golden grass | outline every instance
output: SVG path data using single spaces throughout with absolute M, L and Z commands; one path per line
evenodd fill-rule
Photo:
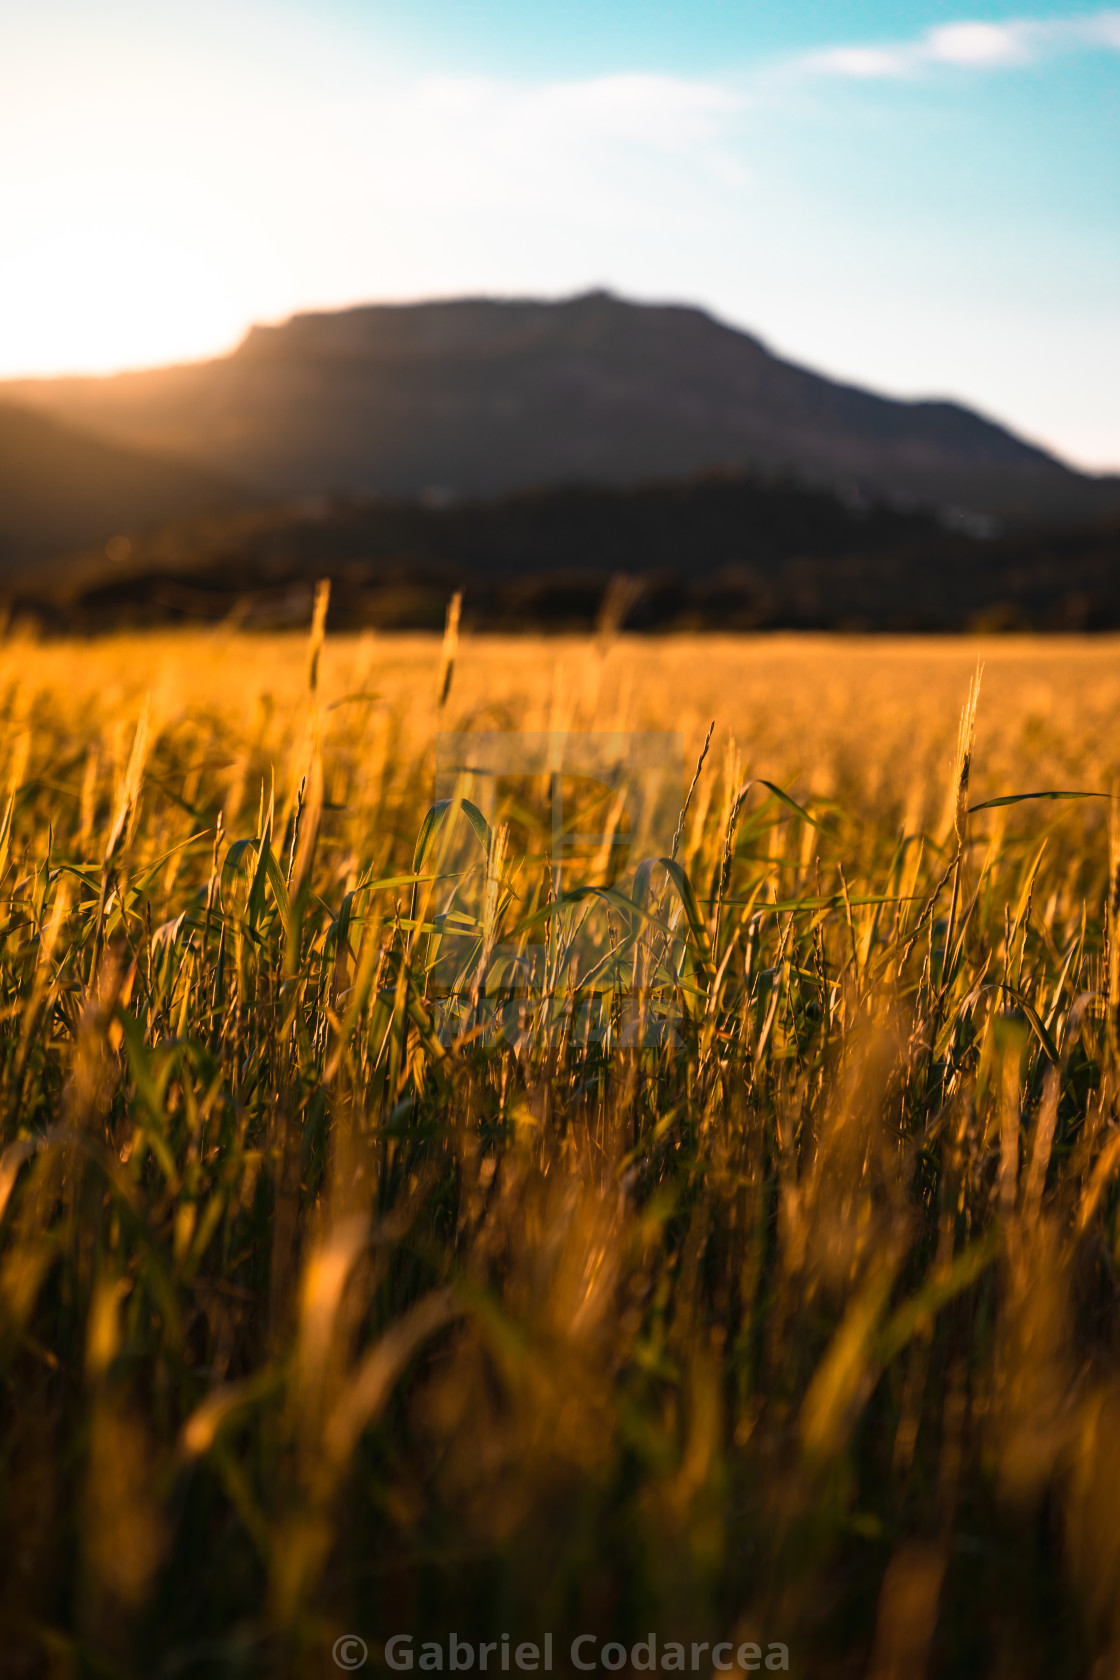
M 998 796 L 1038 790 L 1111 791 L 1120 773 L 1120 642 L 871 640 L 800 637 L 574 641 L 370 637 L 246 638 L 224 632 L 5 645 L 0 656 L 0 1115 L 0 1331 L 4 1652 L 14 1674 L 330 1673 L 333 1640 L 358 1632 L 379 1664 L 385 1636 L 556 1639 L 562 1669 L 571 1636 L 782 1643 L 797 1674 L 1105 1674 L 1120 1660 L 1117 1128 L 1120 848 L 1103 799 L 988 806 Z M 555 901 L 510 841 L 524 812 L 478 841 L 430 825 L 433 735 L 440 729 L 682 729 L 690 771 L 714 718 L 717 726 L 683 826 L 678 869 L 654 868 L 647 897 Z M 627 1037 L 627 987 L 635 983 L 674 1029 L 663 1045 Z M 966 787 L 957 724 L 979 656 L 985 666 Z M 583 914 L 597 959 L 577 974 L 556 955 Z M 510 944 L 539 950 L 530 994 L 511 1004 Z
M 1114 722 L 1120 701 L 1120 637 L 875 638 L 783 634 L 617 639 L 605 644 L 580 638 L 512 638 L 476 635 L 460 641 L 450 709 L 453 715 L 486 706 L 528 705 L 537 728 L 549 714 L 558 680 L 579 720 L 602 726 L 619 715 L 642 727 L 689 727 L 700 737 L 714 710 L 722 729 L 751 730 L 764 746 L 808 767 L 838 744 L 852 745 L 851 704 L 867 706 L 871 734 L 893 746 L 913 720 L 925 719 L 942 752 L 951 751 L 963 697 L 978 660 L 985 666 L 984 702 L 989 736 L 984 753 L 1006 752 L 1021 732 L 1043 728 L 1070 753 L 1096 752 L 1100 727 Z M 217 707 L 235 717 L 238 704 L 268 691 L 280 706 L 302 704 L 307 658 L 306 635 L 235 636 L 219 631 L 123 634 L 86 642 L 8 643 L 5 679 L 114 708 L 151 691 L 171 707 Z M 350 691 L 361 676 L 406 710 L 436 702 L 443 646 L 438 635 L 331 635 L 323 667 L 323 694 L 328 702 Z

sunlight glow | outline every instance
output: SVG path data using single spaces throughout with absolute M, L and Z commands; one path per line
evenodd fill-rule
M 956 395 L 1087 464 L 1120 462 L 1114 391 L 1120 378 L 1116 224 L 1107 214 L 1115 165 L 1094 104 L 1044 106 L 986 128 L 985 88 L 1011 100 L 1021 67 L 1063 57 L 1054 97 L 1074 74 L 1116 75 L 1120 11 L 1051 18 L 947 21 L 900 39 L 864 37 L 754 65 L 723 64 L 702 75 L 662 68 L 581 76 L 485 75 L 394 64 L 368 29 L 241 1 L 221 9 L 200 0 L 201 17 L 122 9 L 115 35 L 75 7 L 53 28 L 29 20 L 11 33 L 0 61 L 0 377 L 121 369 L 223 354 L 254 324 L 305 309 L 468 293 L 554 296 L 602 284 L 636 298 L 698 302 L 824 372 L 900 395 Z

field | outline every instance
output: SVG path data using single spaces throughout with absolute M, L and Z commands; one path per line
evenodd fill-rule
M 1113 640 L 872 641 L 804 637 L 462 641 L 454 658 L 438 637 L 321 637 L 204 632 L 0 646 L 0 1113 L 0 1636 L 5 1674 L 59 1676 L 330 1675 L 360 1659 L 387 1673 L 386 1639 L 411 1634 L 417 1667 L 450 1666 L 451 1638 L 471 1644 L 473 1673 L 551 1635 L 554 1672 L 615 1668 L 784 1667 L 801 1676 L 1104 1676 L 1120 1672 L 1120 1127 L 1120 830 L 1107 797 L 999 802 L 1012 794 L 1120 788 L 1120 644 Z M 546 853 L 550 783 L 528 773 L 487 812 L 457 798 L 431 815 L 436 732 L 681 730 L 684 756 L 662 860 L 635 873 L 639 837 L 600 788 L 574 789 L 563 820 L 597 835 L 557 891 Z

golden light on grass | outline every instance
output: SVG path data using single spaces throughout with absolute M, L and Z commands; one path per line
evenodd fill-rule
M 5 1546 L 36 1561 L 0 1590 L 7 1650 L 31 1671 L 50 1651 L 130 1676 L 175 1670 L 203 1648 L 218 1673 L 242 1659 L 318 1673 L 337 1634 L 460 1629 L 643 1638 L 786 1640 L 794 1672 L 1075 1672 L 1120 1660 L 1114 1423 L 1120 1260 L 1115 827 L 1105 798 L 988 804 L 1026 790 L 1109 792 L 1120 773 L 1120 652 L 1115 643 L 991 642 L 978 706 L 975 644 L 758 639 L 509 643 L 462 638 L 325 638 L 325 590 L 311 640 L 214 632 L 0 649 L 3 945 L 0 952 L 0 1338 Z M 523 786 L 492 814 L 431 808 L 437 730 L 683 729 L 692 788 L 682 787 L 675 857 L 647 869 L 632 901 L 615 864 L 619 802 L 603 798 L 586 895 L 567 899 L 517 849 L 528 830 Z M 578 916 L 594 950 L 565 963 Z M 665 1017 L 663 1042 L 634 1030 Z

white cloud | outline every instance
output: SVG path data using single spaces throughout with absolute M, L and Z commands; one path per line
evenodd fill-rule
M 1047 20 L 1011 20 L 1001 23 L 964 20 L 931 28 L 913 40 L 865 46 L 841 46 L 810 53 L 795 62 L 795 68 L 809 73 L 865 80 L 906 78 L 938 66 L 983 70 L 1021 66 L 1049 53 L 1080 48 L 1120 48 L 1120 11 L 1108 11 L 1079 17 Z
M 938 27 L 930 31 L 924 42 L 927 57 L 933 62 L 975 66 L 1014 64 L 1023 62 L 1029 55 L 1030 26 L 1021 24 L 998 25 L 980 22 L 961 22 Z
M 1113 11 L 1100 14 L 1094 18 L 1084 20 L 1083 34 L 1085 40 L 1120 50 L 1120 12 Z
M 377 201 L 508 204 L 538 203 L 550 197 L 559 202 L 609 206 L 612 213 L 656 194 L 659 174 L 669 169 L 687 172 L 696 191 L 706 182 L 743 180 L 729 132 L 745 101 L 720 83 L 665 76 L 627 75 L 539 84 L 464 78 L 427 78 L 403 92 L 389 93 L 363 129 L 362 146 L 367 155 L 393 156 L 394 170 L 380 175 L 373 194 Z

